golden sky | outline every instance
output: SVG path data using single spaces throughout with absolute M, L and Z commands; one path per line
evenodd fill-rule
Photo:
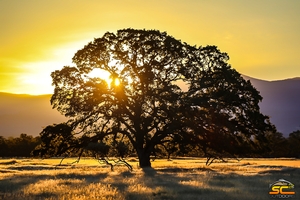
M 109 31 L 114 32 L 119 29 L 127 28 L 148 29 L 155 29 L 167 32 L 174 37 L 190 44 L 199 46 L 212 45 L 218 46 L 220 50 L 229 54 L 232 67 L 243 74 L 265 80 L 276 80 L 300 76 L 300 0 L 261 0 L 257 1 L 247 0 L 146 0 L 53 0 L 49 1 L 35 0 L 0 0 L 0 92 L 39 94 L 53 93 L 50 73 L 67 65 L 72 65 L 71 60 L 75 52 L 97 37 L 102 37 L 105 32 Z

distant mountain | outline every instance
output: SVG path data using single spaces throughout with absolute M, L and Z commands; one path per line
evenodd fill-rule
M 50 102 L 51 95 L 43 95 L 37 96 L 16 94 L 4 93 L 0 93 L 0 136 L 8 137 L 11 136 L 18 136 L 22 133 L 25 133 L 29 135 L 37 136 L 42 130 L 46 126 L 54 123 L 58 123 L 66 121 L 66 118 L 60 114 L 57 110 L 52 109 Z
M 269 116 L 271 121 L 276 127 L 278 131 L 282 133 L 286 136 L 293 131 L 300 130 L 300 78 L 295 78 L 283 80 L 273 81 L 266 81 L 253 78 L 247 76 L 243 76 L 245 80 L 250 80 L 252 84 L 260 93 L 264 100 L 260 104 L 261 112 L 264 114 Z
M 66 118 L 60 114 L 57 110 L 52 109 L 50 102 L 51 95 L 43 95 L 37 96 L 2 93 L 0 91 L 0 136 L 19 136 L 22 132 L 30 135 L 37 136 L 45 126 L 55 123 L 60 123 L 66 121 Z M 247 76 L 243 76 L 246 80 L 250 80 L 254 86 L 261 94 L 263 96 L 263 100 L 260 104 L 261 110 L 263 114 L 270 116 L 271 122 L 276 126 L 278 131 L 282 133 L 286 136 L 292 132 L 300 129 L 300 78 L 296 78 L 277 81 L 266 81 L 253 78 Z

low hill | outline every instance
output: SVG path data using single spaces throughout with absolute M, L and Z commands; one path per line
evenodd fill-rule
M 60 114 L 57 110 L 52 109 L 50 102 L 51 95 L 42 95 L 36 96 L 19 94 L 1 93 L 0 91 L 0 136 L 8 137 L 11 136 L 18 136 L 22 133 L 25 133 L 29 135 L 37 136 L 42 130 L 46 126 L 54 123 L 58 123 L 66 121 L 66 118 Z
M 245 80 L 250 80 L 252 84 L 260 93 L 264 100 L 260 104 L 261 112 L 269 116 L 271 121 L 277 128 L 278 132 L 282 133 L 286 136 L 293 131 L 300 130 L 300 78 L 296 78 L 283 80 L 273 81 L 266 81 L 244 76 Z

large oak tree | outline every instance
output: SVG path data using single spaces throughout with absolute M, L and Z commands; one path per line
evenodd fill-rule
M 164 32 L 153 30 L 143 30 L 125 29 L 113 33 L 107 32 L 103 37 L 95 39 L 77 52 L 73 58 L 74 66 L 66 66 L 59 70 L 55 71 L 51 74 L 55 88 L 50 104 L 70 119 L 67 123 L 72 129 L 72 133 L 78 142 L 82 147 L 90 142 L 100 142 L 107 137 L 122 137 L 130 141 L 138 156 L 140 167 L 151 167 L 150 156 L 156 146 L 175 141 L 200 146 L 207 156 L 216 156 L 223 152 L 238 154 L 236 150 L 227 147 L 249 144 L 256 135 L 263 134 L 269 127 L 268 118 L 260 113 L 258 103 L 262 99 L 258 91 L 227 63 L 229 58 L 227 54 L 220 52 L 216 46 L 198 47 L 192 46 L 175 39 Z M 110 74 L 111 82 L 90 75 L 96 69 Z

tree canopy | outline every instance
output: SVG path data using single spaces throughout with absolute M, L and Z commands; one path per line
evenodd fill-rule
M 109 137 L 114 141 L 128 141 L 136 152 L 139 159 L 140 167 L 151 167 L 150 156 L 159 145 L 174 144 L 175 148 L 182 149 L 195 146 L 209 158 L 222 158 L 222 156 L 237 156 L 248 153 L 244 150 L 253 148 L 255 138 L 261 136 L 267 131 L 273 128 L 267 117 L 260 113 L 258 102 L 263 100 L 258 91 L 235 70 L 228 64 L 229 56 L 219 50 L 216 46 L 196 47 L 175 39 L 164 32 L 153 30 L 144 30 L 124 29 L 113 33 L 107 32 L 100 38 L 95 39 L 77 52 L 73 58 L 74 66 L 66 66 L 51 73 L 55 88 L 51 100 L 52 106 L 70 119 L 66 125 L 71 128 L 65 135 L 46 137 L 55 140 L 65 136 L 82 149 L 93 143 L 100 143 Z M 112 81 L 109 82 L 100 77 L 90 77 L 91 72 L 96 69 L 109 73 Z M 66 151 L 66 145 L 62 145 L 62 150 Z

